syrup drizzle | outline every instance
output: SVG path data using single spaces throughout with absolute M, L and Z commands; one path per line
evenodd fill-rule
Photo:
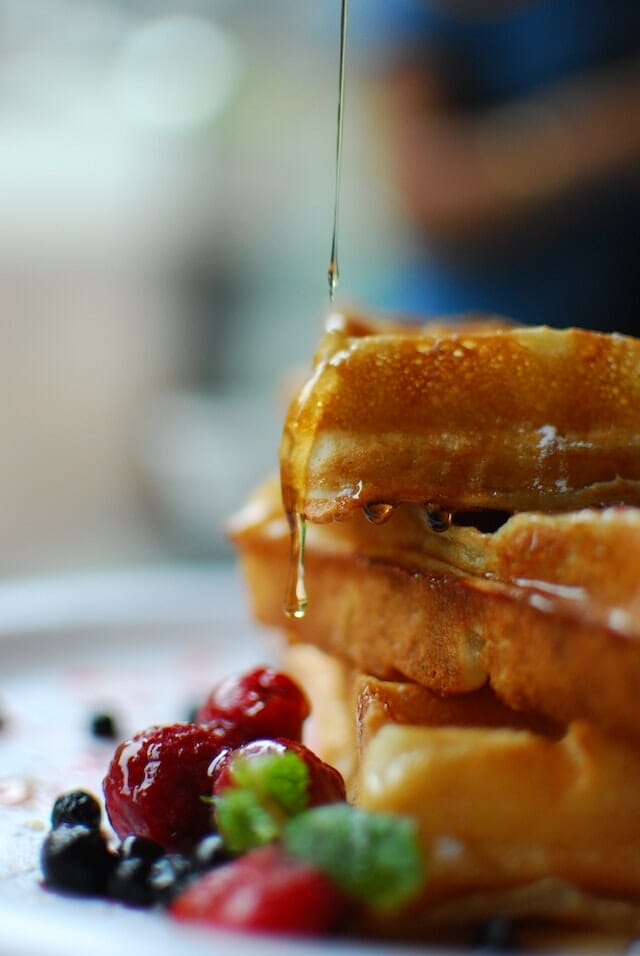
M 336 289 L 339 282 L 338 243 L 338 229 L 342 159 L 343 123 L 345 76 L 346 49 L 348 16 L 348 0 L 342 0 L 341 13 L 339 71 L 337 121 L 335 186 L 333 229 L 328 274 L 330 302 L 334 301 Z
M 304 552 L 306 532 L 306 522 L 298 513 L 290 517 L 290 543 L 291 547 L 288 579 L 285 596 L 285 612 L 288 617 L 294 619 L 300 619 L 305 616 L 307 605 L 307 595 L 305 583 L 304 562 Z
M 338 231 L 341 177 L 346 49 L 348 16 L 348 0 L 341 0 L 340 43 L 338 89 L 335 184 L 332 238 L 328 274 L 329 293 L 330 301 L 333 303 L 339 279 L 338 248 Z M 285 599 L 285 612 L 288 617 L 299 620 L 305 616 L 307 605 L 307 595 L 305 583 L 304 552 L 306 529 L 306 522 L 298 513 L 289 514 L 291 548 L 289 570 Z M 381 524 L 387 516 L 371 519 Z
M 392 515 L 395 509 L 395 505 L 388 503 L 380 502 L 378 503 L 370 503 L 363 506 L 363 513 L 366 519 L 373 524 L 377 525 L 381 525 L 387 522 Z
M 429 525 L 432 531 L 440 533 L 446 531 L 451 527 L 453 516 L 451 512 L 441 508 L 435 504 L 429 503 L 425 506 Z
M 348 0 L 341 0 L 340 43 L 338 89 L 334 210 L 331 248 L 328 272 L 329 296 L 332 304 L 339 281 L 338 244 L 338 234 L 342 155 L 344 103 L 346 50 L 348 17 Z M 306 522 L 298 513 L 289 514 L 291 548 L 289 570 L 285 599 L 285 612 L 288 617 L 299 620 L 304 617 L 307 609 L 307 595 L 305 583 L 304 554 L 306 531 Z M 374 506 L 372 516 L 367 516 L 375 523 L 383 523 L 390 516 L 393 506 L 382 505 Z M 378 509 L 390 509 L 383 513 Z

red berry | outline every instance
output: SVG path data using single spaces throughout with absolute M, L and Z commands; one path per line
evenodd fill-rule
M 329 932 L 336 927 L 347 912 L 348 904 L 341 892 L 330 879 L 307 863 L 287 857 L 278 845 L 270 843 L 208 873 L 190 886 L 171 904 L 170 914 L 179 920 L 191 920 L 213 926 L 236 930 L 317 935 Z
M 243 742 L 261 738 L 285 737 L 299 742 L 302 732 L 302 725 L 309 713 L 309 706 L 306 696 L 294 681 L 285 674 L 268 667 L 261 667 L 243 675 L 229 678 L 216 687 L 197 713 L 197 720 L 201 723 L 224 721 L 229 722 L 243 735 Z
M 130 834 L 147 837 L 159 844 L 167 851 L 187 851 L 211 829 L 211 806 L 200 799 L 211 794 L 211 764 L 223 748 L 236 745 L 237 739 L 223 727 L 204 727 L 193 723 L 152 727 L 121 743 L 114 755 L 103 783 L 106 810 L 114 830 L 121 839 Z
M 295 741 L 280 738 L 275 740 L 255 740 L 234 750 L 223 751 L 215 761 L 212 769 L 213 777 L 213 793 L 218 796 L 226 789 L 235 785 L 232 770 L 233 765 L 237 759 L 251 760 L 267 755 L 292 752 L 304 761 L 309 772 L 308 803 L 309 807 L 346 800 L 345 782 L 338 770 L 323 761 L 304 745 Z

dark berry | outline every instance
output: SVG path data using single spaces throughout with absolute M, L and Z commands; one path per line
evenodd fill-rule
M 45 882 L 50 888 L 80 895 L 97 895 L 103 892 L 114 865 L 114 855 L 109 851 L 105 836 L 98 830 L 79 825 L 71 826 L 62 824 L 48 834 L 41 851 L 41 867 Z
M 223 721 L 229 722 L 242 734 L 239 743 L 261 738 L 285 737 L 297 741 L 301 739 L 302 725 L 309 713 L 309 706 L 306 696 L 290 677 L 269 667 L 261 667 L 243 675 L 227 679 L 216 687 L 198 712 L 197 718 L 200 723 Z
M 513 922 L 508 917 L 497 916 L 480 925 L 475 932 L 472 944 L 474 950 L 484 950 L 489 952 L 500 951 L 514 951 L 518 949 L 518 945 Z
M 158 844 L 147 838 L 130 834 L 123 840 L 118 849 L 119 856 L 124 859 L 134 858 L 143 860 L 152 863 L 157 859 L 164 854 L 163 848 Z
M 191 859 L 194 869 L 198 871 L 204 871 L 210 869 L 228 861 L 231 857 L 225 847 L 223 839 L 218 833 L 211 833 L 198 842 L 192 853 Z
M 278 845 L 272 844 L 252 851 L 228 864 L 208 872 L 187 887 L 170 905 L 170 914 L 176 918 L 229 929 L 240 930 L 317 935 L 331 931 L 342 921 L 349 907 L 342 893 L 330 879 L 307 863 L 287 857 Z
M 113 715 L 108 713 L 96 713 L 91 716 L 90 723 L 90 731 L 92 735 L 100 739 L 111 740 L 115 740 L 119 735 L 116 721 Z
M 103 784 L 107 814 L 116 833 L 122 838 L 130 834 L 145 837 L 159 844 L 167 851 L 188 852 L 211 828 L 211 807 L 204 799 L 211 794 L 212 784 L 210 767 L 214 759 L 235 738 L 222 727 L 206 727 L 194 724 L 177 724 L 150 728 L 119 745 L 112 760 Z
M 86 791 L 76 790 L 64 794 L 57 798 L 53 806 L 51 814 L 51 824 L 54 829 L 62 825 L 82 825 L 90 829 L 99 829 L 101 821 L 101 808 L 96 798 Z
M 119 849 L 119 859 L 107 883 L 107 895 L 116 900 L 137 907 L 146 907 L 159 903 L 166 903 L 182 888 L 193 868 L 189 859 L 179 854 L 166 854 L 159 845 L 143 837 L 129 836 L 124 840 Z
M 187 857 L 180 854 L 168 854 L 155 861 L 151 868 L 148 881 L 155 903 L 167 904 L 183 890 L 194 871 L 193 862 Z
M 281 738 L 274 740 L 255 740 L 234 750 L 222 752 L 215 762 L 213 769 L 213 792 L 217 797 L 226 789 L 234 786 L 233 767 L 237 760 L 253 760 L 269 755 L 293 753 L 304 761 L 309 772 L 308 795 L 308 807 L 346 800 L 345 783 L 339 771 L 316 756 L 309 748 L 298 742 Z
M 149 875 L 153 861 L 140 857 L 128 857 L 119 859 L 107 882 L 107 894 L 110 898 L 129 905 L 139 907 L 144 907 L 152 905 L 154 901 L 153 893 L 148 883 Z

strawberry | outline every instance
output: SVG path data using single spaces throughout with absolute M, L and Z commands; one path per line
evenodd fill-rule
M 200 798 L 211 795 L 212 782 L 210 772 L 211 764 L 223 748 L 236 745 L 238 738 L 225 727 L 204 727 L 193 723 L 152 727 L 121 743 L 114 755 L 103 784 L 107 814 L 116 833 L 123 839 L 130 834 L 151 839 L 169 851 L 188 851 L 200 838 L 211 830 L 211 807 Z
M 216 760 L 212 769 L 214 796 L 219 796 L 230 787 L 248 785 L 259 789 L 268 783 L 269 761 L 263 762 L 263 758 L 275 756 L 277 758 L 287 754 L 293 754 L 305 764 L 307 771 L 303 808 L 329 803 L 346 800 L 345 783 L 339 771 L 323 761 L 306 746 L 295 741 L 280 738 L 273 740 L 255 740 L 234 750 L 223 751 Z M 277 789 L 271 796 L 278 797 Z M 238 770 L 239 764 L 244 764 L 244 768 Z M 266 774 L 260 771 L 264 767 Z
M 333 882 L 313 866 L 286 856 L 278 844 L 271 844 L 252 851 L 230 863 L 208 873 L 181 893 L 170 906 L 170 915 L 179 920 L 192 921 L 220 928 L 246 931 L 311 935 L 327 933 L 339 926 L 351 905 Z
M 246 742 L 254 739 L 284 737 L 300 742 L 303 722 L 309 714 L 309 703 L 303 692 L 289 676 L 269 667 L 260 667 L 245 674 L 229 678 L 218 685 L 198 711 L 196 719 L 199 723 L 224 722 L 232 725 Z

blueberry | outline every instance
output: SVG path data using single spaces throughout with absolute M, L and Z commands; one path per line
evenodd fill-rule
M 497 916 L 480 925 L 477 930 L 472 945 L 475 950 L 496 951 L 514 951 L 518 949 L 518 945 L 513 922 L 506 917 Z
M 153 902 L 153 895 L 148 884 L 149 871 L 152 864 L 147 860 L 143 860 L 138 857 L 130 857 L 126 859 L 118 860 L 107 884 L 107 894 L 111 899 L 134 906 L 150 906 Z
M 98 738 L 108 740 L 114 740 L 119 736 L 116 719 L 110 714 L 105 712 L 101 712 L 92 715 L 90 721 L 90 731 L 92 735 Z
M 154 901 L 153 893 L 148 884 L 148 877 L 152 865 L 152 861 L 135 856 L 118 859 L 115 867 L 109 878 L 107 885 L 107 895 L 112 899 L 138 907 L 150 906 Z
M 170 853 L 155 861 L 152 866 L 149 875 L 149 884 L 155 901 L 164 904 L 169 903 L 184 887 L 194 871 L 192 861 L 184 855 L 176 853 Z
M 104 889 L 114 864 L 114 855 L 109 851 L 105 836 L 99 830 L 80 825 L 61 824 L 49 833 L 43 845 L 41 853 L 41 867 L 45 882 L 49 887 L 74 894 L 91 896 L 100 894 Z
M 192 852 L 192 860 L 194 868 L 199 871 L 202 871 L 210 869 L 229 860 L 230 856 L 224 845 L 224 841 L 220 835 L 216 833 L 211 833 L 200 840 Z
M 145 837 L 132 834 L 124 838 L 121 844 L 118 851 L 120 857 L 124 859 L 133 858 L 139 859 L 151 864 L 164 854 L 164 850 L 160 845 Z
M 82 825 L 88 828 L 97 830 L 100 826 L 101 818 L 101 808 L 96 798 L 91 794 L 82 790 L 76 790 L 64 794 L 57 798 L 53 806 L 51 814 L 51 824 L 54 829 L 62 825 Z
M 150 906 L 155 900 L 154 893 L 148 882 L 151 868 L 155 861 L 162 857 L 165 851 L 160 845 L 145 837 L 131 834 L 123 840 L 118 850 L 118 859 L 107 885 L 107 895 L 113 899 L 138 907 Z
M 192 863 L 188 858 L 177 853 L 165 854 L 163 850 L 151 841 L 141 837 L 131 837 L 124 841 L 124 855 L 121 846 L 120 857 L 107 883 L 107 895 L 111 898 L 129 905 L 139 907 L 148 907 L 156 903 L 168 903 L 177 894 L 193 871 Z

